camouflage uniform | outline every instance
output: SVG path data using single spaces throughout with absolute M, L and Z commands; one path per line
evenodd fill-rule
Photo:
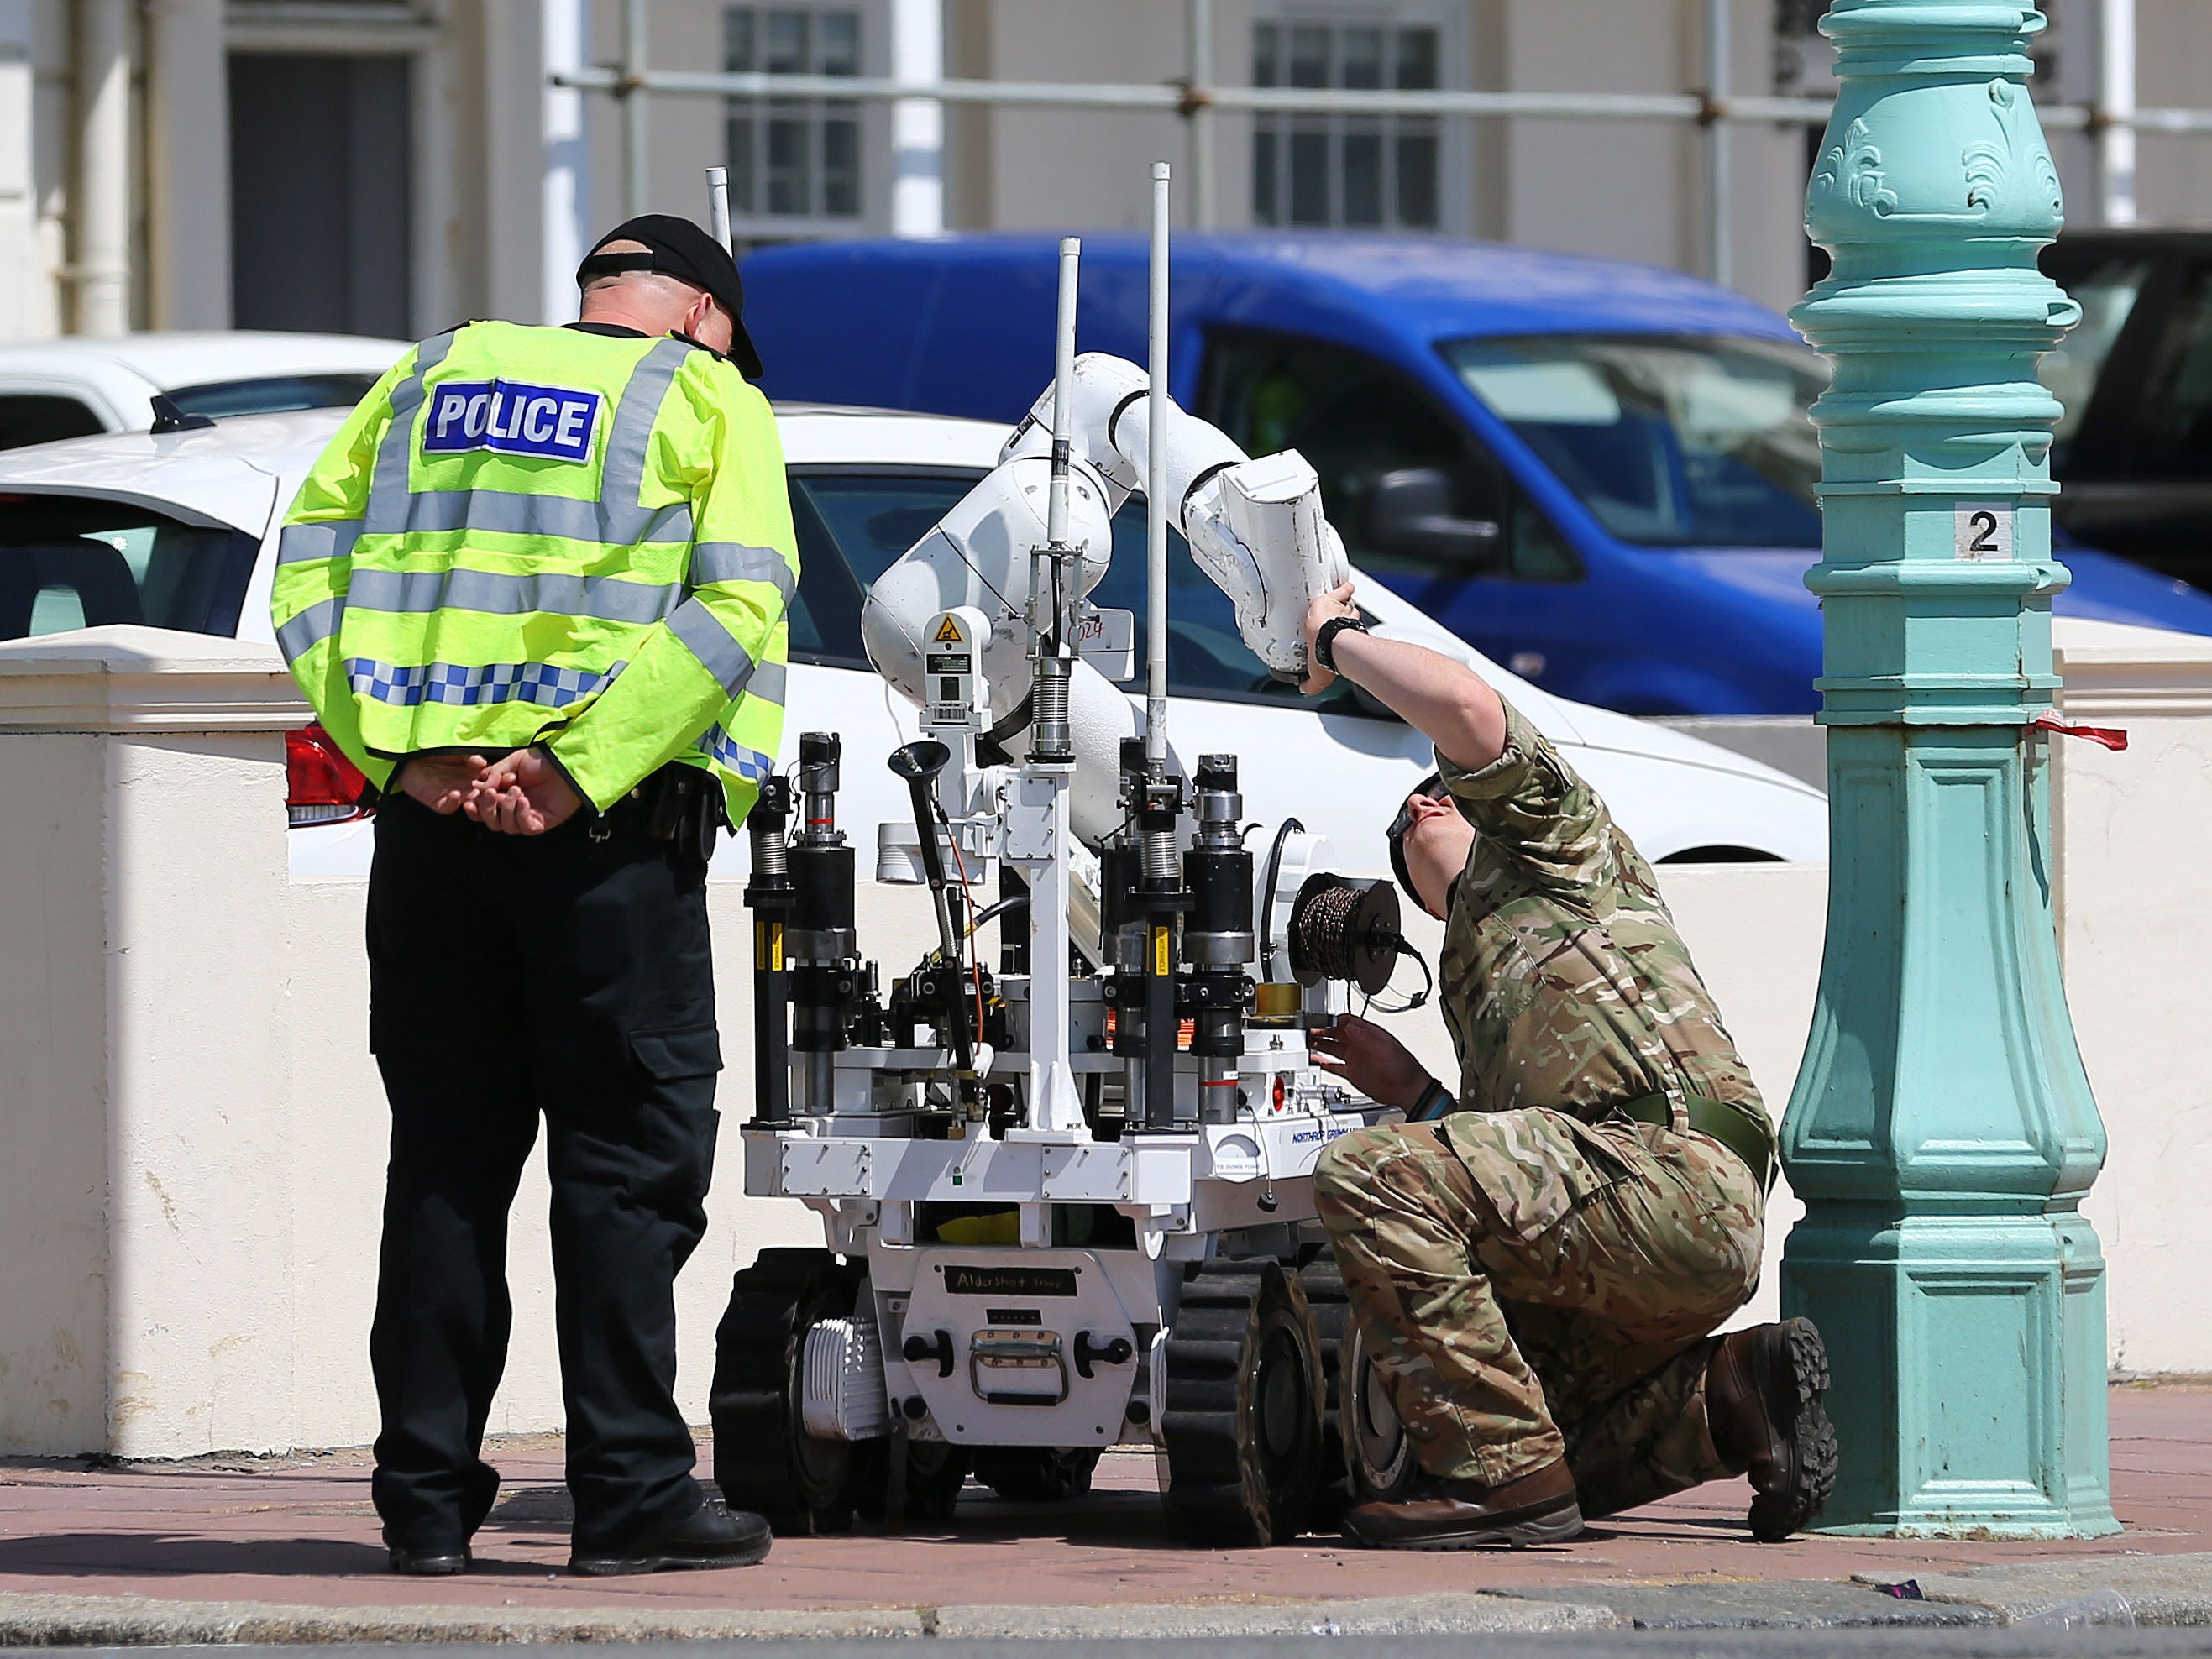
M 1438 760 L 1446 785 L 1477 835 L 1451 897 L 1439 974 L 1443 1012 L 1462 1064 L 1457 1109 L 1437 1122 L 1358 1131 L 1327 1148 L 1316 1172 L 1316 1197 L 1356 1313 L 1425 1471 L 1496 1485 L 1568 1456 L 1585 1514 L 1605 1514 L 1729 1473 L 1706 1430 L 1703 1381 L 1715 1328 L 1751 1294 L 1760 1265 L 1764 1190 L 1739 1157 L 1687 1127 L 1680 1097 L 1695 1095 L 1743 1114 L 1771 1143 L 1771 1130 L 1755 1087 L 1694 969 L 1648 866 L 1594 793 L 1510 704 L 1504 754 L 1478 773 Z M 1623 1103 L 1662 1093 L 1673 1098 L 1669 1128 L 1618 1116 Z

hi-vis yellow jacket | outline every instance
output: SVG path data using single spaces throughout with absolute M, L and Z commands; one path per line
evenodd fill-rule
M 487 321 L 421 343 L 388 373 L 342 427 L 304 483 L 283 529 L 271 598 L 278 642 L 325 728 L 380 787 L 401 757 L 470 750 L 490 756 L 541 742 L 582 793 L 602 811 L 672 759 L 711 770 L 723 781 L 731 823 L 741 823 L 774 764 L 781 730 L 789 606 L 799 569 L 779 437 L 767 401 L 728 363 L 688 343 Z

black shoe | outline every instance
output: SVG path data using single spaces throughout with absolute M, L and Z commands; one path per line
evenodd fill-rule
M 569 1560 L 568 1571 L 580 1576 L 615 1576 L 677 1569 L 697 1569 L 744 1566 L 758 1563 L 769 1554 L 772 1540 L 769 1526 L 763 1518 L 750 1512 L 730 1510 L 720 1498 L 711 1498 L 684 1522 L 658 1532 L 647 1534 L 622 1547 L 574 1552 Z
M 390 1569 L 392 1572 L 410 1576 L 453 1576 L 466 1572 L 472 1563 L 469 1548 L 465 1545 L 458 1549 L 411 1550 L 395 1546 L 387 1546 Z

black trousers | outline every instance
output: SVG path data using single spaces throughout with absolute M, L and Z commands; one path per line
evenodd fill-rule
M 504 1267 L 508 1217 L 542 1113 L 546 1127 L 556 1309 L 577 1547 L 610 1547 L 686 1517 L 702 1504 L 690 1434 L 675 1404 L 674 1278 L 702 1235 L 718 1118 L 713 1103 L 719 1059 L 702 865 L 616 815 L 531 837 L 502 836 L 393 795 L 380 811 L 368 902 L 371 1040 L 391 1105 L 392 1129 L 371 1359 L 382 1414 L 373 1491 L 388 1544 L 417 1550 L 456 1547 L 483 1522 L 497 1492 L 498 1475 L 479 1455 L 513 1322 Z

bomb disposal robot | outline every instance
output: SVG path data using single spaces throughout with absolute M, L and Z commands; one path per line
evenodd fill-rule
M 835 823 L 842 755 L 834 733 L 801 738 L 796 787 L 773 779 L 749 823 L 756 941 L 757 1115 L 744 1132 L 746 1193 L 802 1199 L 824 1218 L 826 1250 L 772 1250 L 736 1277 L 712 1391 L 716 1476 L 729 1500 L 798 1531 L 842 1527 L 854 1514 L 943 1516 L 969 1468 L 1005 1496 L 1038 1499 L 1082 1492 L 1103 1447 L 1136 1439 L 1159 1448 L 1169 1504 L 1194 1537 L 1218 1545 L 1284 1540 L 1308 1527 L 1340 1495 L 1334 1372 L 1345 1306 L 1311 1203 L 1310 1173 L 1323 1145 L 1382 1113 L 1310 1064 L 1304 1029 L 1342 1005 L 1342 979 L 1379 990 L 1400 947 L 1394 890 L 1322 873 L 1327 847 L 1289 823 L 1247 842 L 1235 756 L 1206 755 L 1186 773 L 1165 733 L 1165 533 L 1170 520 L 1234 605 L 1245 642 L 1283 678 L 1302 678 L 1307 604 L 1346 574 L 1310 467 L 1293 452 L 1254 459 L 1164 396 L 1164 168 L 1156 168 L 1151 374 L 1113 357 L 1073 356 L 1076 244 L 1062 244 L 1057 373 L 988 477 L 873 586 L 863 626 L 875 666 L 921 710 L 924 737 L 889 757 L 913 797 L 915 824 L 884 828 L 878 878 L 927 883 L 939 943 L 916 968 L 884 985 L 854 936 L 855 852 Z M 1132 617 L 1088 605 L 1111 555 L 1110 518 L 1133 489 L 1150 504 L 1148 696 L 1144 721 L 1094 660 L 1132 656 Z M 975 937 L 995 917 L 1003 948 L 994 972 Z

